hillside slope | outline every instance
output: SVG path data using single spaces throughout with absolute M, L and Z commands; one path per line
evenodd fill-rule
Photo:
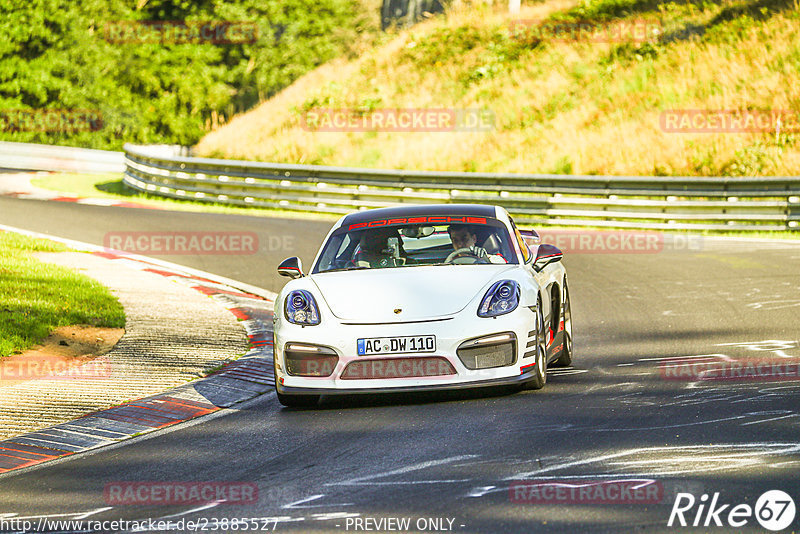
M 281 162 L 411 169 L 608 174 L 705 175 L 745 175 L 796 174 L 800 169 L 800 158 L 795 133 L 785 131 L 788 123 L 797 129 L 800 106 L 800 10 L 795 0 L 693 0 L 665 3 L 654 0 L 551 0 L 527 6 L 513 20 L 506 12 L 486 7 L 463 7 L 397 34 L 393 39 L 351 61 L 336 60 L 314 70 L 272 98 L 207 135 L 195 148 L 199 155 Z M 323 108 L 373 110 L 392 108 L 479 109 L 494 115 L 494 126 L 487 131 L 385 132 L 312 131 L 306 124 L 307 113 Z M 772 122 L 762 124 L 764 132 L 667 132 L 665 118 L 673 110 L 750 110 L 754 113 L 789 112 L 777 134 Z M 550 31 L 553 21 L 605 24 L 612 28 L 643 21 L 657 24 L 649 39 L 561 39 Z

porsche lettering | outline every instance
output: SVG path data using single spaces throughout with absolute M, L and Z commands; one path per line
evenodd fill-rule
M 460 216 L 428 216 L 426 217 L 416 217 L 402 218 L 382 219 L 365 222 L 361 222 L 349 225 L 347 230 L 352 230 L 362 228 L 372 228 L 405 224 L 456 224 L 460 223 L 467 224 L 479 224 L 484 225 L 488 224 L 486 218 L 482 217 Z

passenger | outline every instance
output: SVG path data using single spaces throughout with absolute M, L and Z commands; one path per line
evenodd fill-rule
M 396 266 L 405 264 L 405 252 L 402 247 L 402 241 L 396 229 L 392 228 L 377 228 L 363 231 L 359 241 L 359 249 L 353 259 L 353 264 L 359 267 L 379 268 Z

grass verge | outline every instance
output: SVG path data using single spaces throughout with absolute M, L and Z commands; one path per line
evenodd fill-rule
M 66 268 L 44 263 L 31 256 L 30 252 L 59 252 L 69 250 L 64 245 L 0 230 L 0 358 L 23 351 L 41 341 L 56 327 L 83 324 L 104 327 L 122 328 L 125 324 L 125 314 L 121 305 L 108 289 L 92 279 Z

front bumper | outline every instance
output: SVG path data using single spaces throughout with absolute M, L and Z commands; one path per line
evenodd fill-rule
M 535 358 L 528 344 L 534 334 L 535 312 L 528 308 L 521 307 L 511 313 L 495 318 L 481 318 L 474 314 L 461 313 L 449 318 L 429 321 L 388 324 L 349 324 L 328 320 L 317 326 L 302 327 L 283 321 L 276 323 L 274 344 L 277 392 L 288 395 L 325 395 L 456 390 L 521 384 L 533 378 L 535 373 Z M 367 361 L 379 356 L 357 356 L 357 339 L 402 336 L 419 336 L 435 335 L 437 344 L 435 352 L 389 355 L 381 355 L 381 360 L 435 357 L 446 359 L 456 372 L 448 375 L 359 379 L 340 377 L 349 363 L 360 361 Z M 513 332 L 516 338 L 515 360 L 510 365 L 481 369 L 468 369 L 457 355 L 457 348 L 466 341 L 503 332 Z M 322 377 L 295 376 L 288 374 L 284 358 L 284 348 L 287 343 L 300 343 L 329 347 L 337 353 L 338 360 L 331 375 Z
M 292 387 L 276 383 L 276 388 L 279 393 L 289 395 L 339 395 L 408 393 L 465 390 L 494 387 L 521 385 L 534 378 L 536 371 L 534 367 L 530 367 L 521 374 L 500 378 L 467 382 L 460 382 L 441 384 L 432 384 L 409 386 L 396 386 L 349 388 L 340 387 L 334 388 Z

